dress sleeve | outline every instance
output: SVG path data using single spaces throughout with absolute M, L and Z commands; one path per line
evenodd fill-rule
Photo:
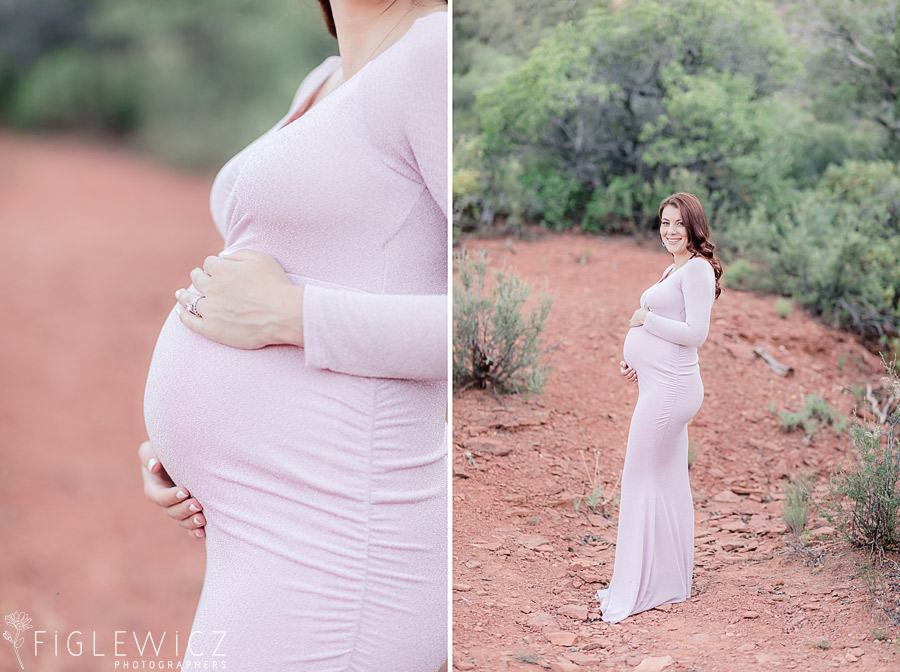
M 421 380 L 447 380 L 449 367 L 448 328 L 449 299 L 446 294 L 411 295 L 364 293 L 311 286 L 305 289 L 303 311 L 304 345 L 307 365 L 359 376 Z M 399 58 L 389 70 L 363 80 L 372 108 L 365 117 L 372 141 L 381 151 L 388 165 L 422 184 L 434 200 L 443 216 L 423 225 L 439 224 L 441 235 L 446 237 L 448 228 L 448 63 L 447 44 L 448 20 L 446 12 L 424 18 L 413 34 L 403 37 L 402 49 L 394 52 Z M 445 242 L 442 257 L 448 257 Z
M 690 260 L 683 271 L 681 279 L 681 288 L 684 297 L 685 315 L 685 322 L 667 318 L 651 312 L 646 315 L 643 325 L 651 334 L 680 345 L 698 348 L 707 339 L 712 306 L 715 299 L 715 274 L 709 263 L 703 260 Z
M 303 308 L 306 365 L 358 376 L 423 380 L 446 380 L 448 375 L 448 301 L 446 295 L 381 295 L 310 286 L 305 289 Z

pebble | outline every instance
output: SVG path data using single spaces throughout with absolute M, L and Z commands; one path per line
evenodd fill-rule
M 759 617 L 759 613 L 755 611 L 749 610 L 750 611 L 745 611 L 742 616 L 743 618 L 748 619 L 755 619 Z
M 461 583 L 456 583 L 452 585 L 454 590 L 460 592 L 464 592 L 471 591 L 473 587 L 469 584 Z
M 454 668 L 463 672 L 467 672 L 475 669 L 475 665 L 470 661 L 460 660 L 458 661 L 454 661 L 453 666 Z

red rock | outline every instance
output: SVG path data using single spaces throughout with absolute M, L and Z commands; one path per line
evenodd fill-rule
M 559 660 L 550 663 L 549 668 L 551 672 L 580 672 L 579 666 L 569 661 L 563 660 Z
M 472 586 L 470 584 L 460 583 L 453 583 L 453 590 L 461 592 L 466 592 L 472 590 Z
M 672 657 L 667 655 L 668 656 L 652 657 L 647 657 L 642 660 L 639 665 L 635 668 L 634 672 L 661 672 L 676 662 Z
M 499 441 L 490 439 L 480 439 L 469 441 L 465 443 L 465 448 L 472 453 L 485 457 L 500 457 L 508 455 L 513 449 L 509 446 L 504 444 Z
M 725 489 L 720 492 L 712 497 L 712 501 L 723 503 L 735 503 L 743 501 L 741 497 L 737 495 L 729 489 Z
M 745 611 L 742 615 L 743 618 L 748 619 L 755 619 L 759 617 L 759 613 L 751 610 L 752 611 Z
M 551 546 L 547 544 L 542 544 L 542 545 L 534 547 L 534 549 L 533 550 L 541 552 L 553 552 L 555 549 Z
M 467 672 L 475 669 L 475 665 L 470 661 L 458 660 L 460 661 L 454 660 L 453 665 L 454 668 L 463 672 Z
M 558 614 L 572 618 L 576 620 L 583 621 L 587 620 L 587 613 L 588 611 L 586 606 L 578 605 L 563 605 L 556 610 Z
M 603 516 L 598 514 L 588 514 L 587 518 L 591 525 L 595 527 L 603 528 L 612 527 L 612 522 Z
M 574 633 L 563 631 L 558 631 L 545 634 L 547 640 L 556 645 L 567 646 L 572 646 L 578 637 Z
M 724 530 L 732 532 L 745 530 L 747 528 L 747 524 L 740 520 L 728 520 L 720 522 L 719 527 Z
M 546 611 L 537 611 L 526 621 L 526 625 L 536 630 L 543 630 L 548 628 L 558 632 L 559 626 L 554 617 Z
M 578 665 L 585 666 L 597 665 L 604 662 L 604 658 L 597 655 L 592 655 L 580 652 L 571 652 L 564 655 L 572 662 Z
M 549 540 L 545 537 L 535 534 L 523 534 L 518 538 L 518 543 L 526 549 L 533 550 L 538 546 L 548 544 Z
M 831 536 L 837 534 L 837 530 L 833 527 L 829 526 L 822 526 L 811 530 L 810 534 L 814 536 Z

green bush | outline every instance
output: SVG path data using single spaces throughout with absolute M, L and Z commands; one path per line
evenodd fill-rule
M 900 331 L 900 164 L 881 162 L 863 163 L 851 162 L 844 166 L 830 168 L 817 188 L 796 193 L 792 204 L 772 215 L 761 207 L 737 225 L 729 227 L 724 237 L 727 257 L 741 259 L 764 270 L 751 278 L 753 288 L 785 295 L 832 324 L 857 333 L 872 345 L 890 351 L 898 347 L 897 335 Z
M 461 390 L 472 385 L 485 389 L 489 385 L 500 392 L 517 393 L 524 391 L 540 393 L 543 389 L 550 369 L 544 361 L 545 350 L 541 346 L 541 338 L 552 304 L 552 298 L 544 292 L 529 312 L 524 309 L 532 288 L 513 271 L 501 270 L 489 275 L 490 256 L 482 250 L 472 256 L 465 250 L 455 258 L 460 281 L 454 286 L 453 299 L 454 333 L 453 338 L 453 385 Z
M 804 406 L 797 412 L 783 411 L 777 413 L 781 423 L 782 432 L 790 432 L 802 427 L 804 431 L 804 443 L 809 444 L 815 437 L 816 433 L 821 426 L 831 425 L 837 435 L 844 431 L 846 423 L 846 418 L 834 412 L 825 400 L 816 394 L 809 394 L 804 399 Z
M 900 407 L 893 412 L 884 427 L 860 422 L 854 425 L 852 434 L 858 457 L 856 465 L 841 465 L 832 477 L 828 503 L 827 519 L 837 526 L 852 544 L 869 548 L 874 553 L 882 554 L 886 550 L 900 550 L 900 437 L 896 434 L 900 422 Z M 895 398 L 900 398 L 900 381 L 895 363 L 887 366 L 889 387 Z

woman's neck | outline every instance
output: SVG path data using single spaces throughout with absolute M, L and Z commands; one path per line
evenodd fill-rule
M 677 270 L 685 264 L 692 258 L 693 255 L 690 251 L 686 250 L 684 252 L 677 254 L 673 255 L 675 268 L 672 270 Z
M 421 4 L 416 0 L 331 0 L 342 64 L 342 80 L 346 81 L 356 74 L 363 66 L 398 40 L 409 28 L 416 19 L 435 10 L 435 2 L 428 0 Z M 440 7 L 446 6 L 440 2 Z

